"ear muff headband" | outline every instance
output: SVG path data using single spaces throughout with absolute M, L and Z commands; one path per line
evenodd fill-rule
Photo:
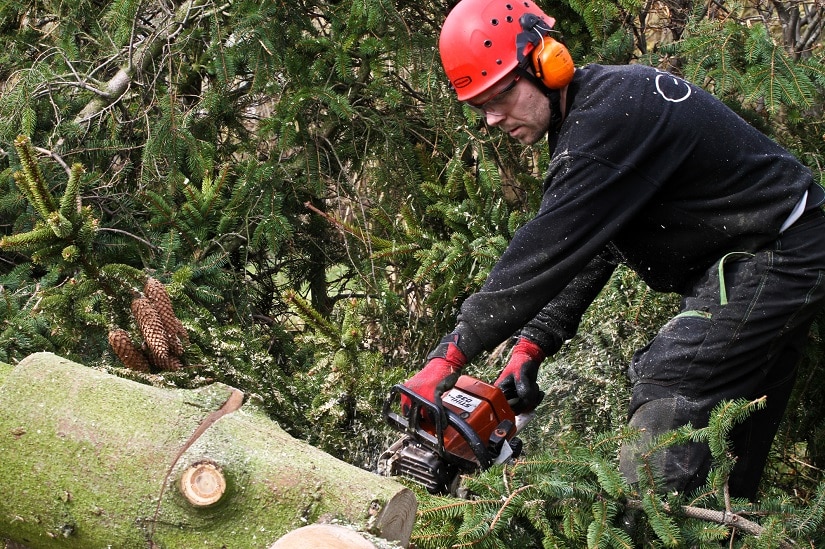
M 568 49 L 564 45 L 548 35 L 552 31 L 539 16 L 531 13 L 527 13 L 518 18 L 523 31 L 517 36 L 516 41 L 519 63 L 523 62 L 526 54 L 530 55 L 530 62 L 537 78 L 550 89 L 559 89 L 569 84 L 573 77 L 575 66 Z

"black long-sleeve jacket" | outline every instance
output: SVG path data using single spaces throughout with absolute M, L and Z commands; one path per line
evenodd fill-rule
M 469 358 L 494 347 L 521 329 L 551 354 L 576 331 L 581 316 L 608 279 L 618 260 L 633 268 L 654 291 L 680 292 L 692 278 L 730 251 L 753 251 L 775 240 L 793 208 L 813 182 L 812 174 L 791 154 L 751 126 L 709 93 L 668 73 L 646 66 L 588 66 L 578 69 L 567 93 L 567 115 L 556 136 L 538 215 L 519 230 L 481 288 L 463 302 L 456 329 L 461 335 L 461 348 Z

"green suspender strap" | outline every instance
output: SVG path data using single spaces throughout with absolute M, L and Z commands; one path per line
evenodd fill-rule
M 728 303 L 724 269 L 725 263 L 729 260 L 734 260 L 753 257 L 754 254 L 747 252 L 730 252 L 722 257 L 718 266 L 718 274 L 720 301 L 720 305 L 725 305 Z
M 729 261 L 753 257 L 754 254 L 747 252 L 730 252 L 721 258 L 717 267 L 719 286 L 719 295 L 720 305 L 724 306 L 728 303 L 726 283 L 725 282 L 725 264 Z M 712 313 L 705 310 L 687 310 L 679 313 L 673 318 L 692 317 L 704 318 L 708 319 L 712 318 Z

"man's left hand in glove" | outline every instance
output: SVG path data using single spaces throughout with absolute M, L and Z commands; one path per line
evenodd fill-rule
M 440 403 L 441 396 L 455 385 L 467 360 L 459 346 L 460 334 L 452 333 L 445 336 L 440 343 L 428 356 L 428 361 L 424 367 L 403 384 L 407 387 L 431 402 Z M 402 410 L 407 414 L 411 403 L 408 397 L 402 395 L 401 400 Z M 428 415 L 422 411 L 424 418 Z
M 502 390 L 512 409 L 517 415 L 534 410 L 544 397 L 543 393 L 537 383 L 538 368 L 546 355 L 537 344 L 525 338 L 520 338 L 513 349 L 509 361 L 498 377 L 494 384 Z

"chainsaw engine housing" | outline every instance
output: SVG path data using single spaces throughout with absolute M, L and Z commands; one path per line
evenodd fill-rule
M 486 470 L 492 465 L 517 456 L 521 448 L 521 442 L 513 436 L 517 433 L 516 418 L 503 393 L 499 388 L 468 376 L 461 376 L 453 389 L 445 393 L 439 403 L 432 403 L 403 385 L 394 386 L 384 405 L 383 414 L 389 425 L 406 434 L 382 454 L 378 464 L 379 474 L 408 477 L 425 486 L 430 493 L 456 493 L 460 475 Z M 402 408 L 400 404 L 402 395 L 407 397 L 409 405 Z

